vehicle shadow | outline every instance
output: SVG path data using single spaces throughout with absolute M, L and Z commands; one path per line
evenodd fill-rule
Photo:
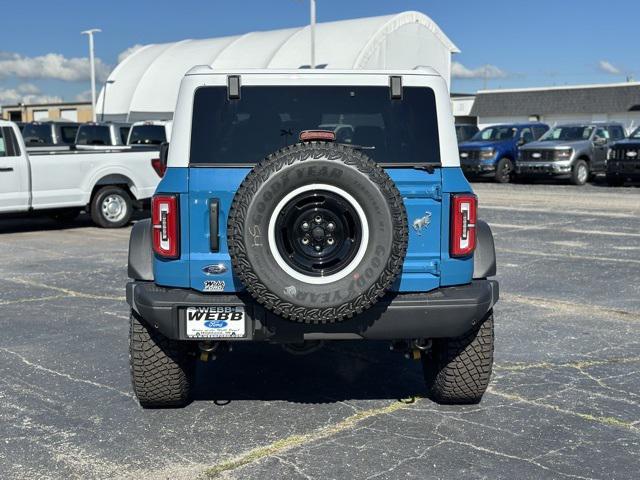
M 56 220 L 45 215 L 4 215 L 0 216 L 0 234 L 11 233 L 22 233 L 38 231 L 58 231 L 78 229 L 81 228 L 94 227 L 98 228 L 92 221 L 88 214 L 84 213 L 75 219 L 70 221 L 62 221 Z M 135 211 L 132 217 L 133 222 L 149 217 L 149 211 Z
M 206 363 L 198 362 L 193 401 L 214 401 L 218 405 L 225 405 L 235 400 L 280 400 L 298 403 L 330 403 L 358 399 L 402 399 L 426 395 L 420 362 L 407 360 L 403 355 L 389 351 L 389 343 L 383 342 L 334 341 L 327 344 L 319 351 L 303 356 L 290 354 L 277 345 L 262 343 L 239 344 L 232 352 L 223 354 L 219 359 Z

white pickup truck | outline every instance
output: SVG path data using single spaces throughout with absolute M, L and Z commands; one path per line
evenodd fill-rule
M 17 126 L 12 122 L 0 120 L 0 214 L 32 213 L 46 213 L 58 219 L 67 221 L 76 217 L 83 209 L 90 213 L 94 223 L 105 228 L 117 228 L 126 225 L 130 220 L 134 207 L 139 206 L 152 196 L 160 179 L 160 174 L 157 170 L 158 149 L 121 149 L 110 151 L 77 151 L 35 152 L 27 153 L 23 139 Z

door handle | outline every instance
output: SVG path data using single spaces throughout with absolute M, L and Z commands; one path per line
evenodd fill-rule
M 14 170 L 12 167 L 0 167 L 0 172 L 10 172 Z

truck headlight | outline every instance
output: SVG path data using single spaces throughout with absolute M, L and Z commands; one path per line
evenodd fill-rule
M 495 149 L 490 149 L 488 150 L 484 150 L 480 151 L 480 158 L 483 159 L 490 159 L 494 157 L 495 155 Z
M 555 158 L 561 160 L 565 160 L 570 159 L 573 154 L 573 150 L 571 149 L 567 149 L 563 150 L 560 150 L 556 151 Z

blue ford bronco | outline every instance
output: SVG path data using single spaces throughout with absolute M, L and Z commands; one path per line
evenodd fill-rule
M 162 149 L 161 162 L 167 169 L 152 201 L 152 219 L 136 223 L 130 237 L 127 297 L 131 309 L 130 359 L 133 388 L 142 407 L 182 406 L 189 402 L 197 361 L 213 359 L 230 351 L 234 342 L 273 342 L 296 354 L 312 352 L 327 340 L 384 340 L 410 358 L 422 361 L 427 392 L 433 400 L 444 403 L 478 403 L 488 386 L 493 362 L 493 307 L 498 298 L 495 253 L 490 226 L 477 219 L 477 200 L 460 168 L 454 125 L 446 82 L 433 71 L 407 72 L 296 70 L 215 71 L 207 67 L 195 67 L 182 80 L 175 116 L 171 145 Z

